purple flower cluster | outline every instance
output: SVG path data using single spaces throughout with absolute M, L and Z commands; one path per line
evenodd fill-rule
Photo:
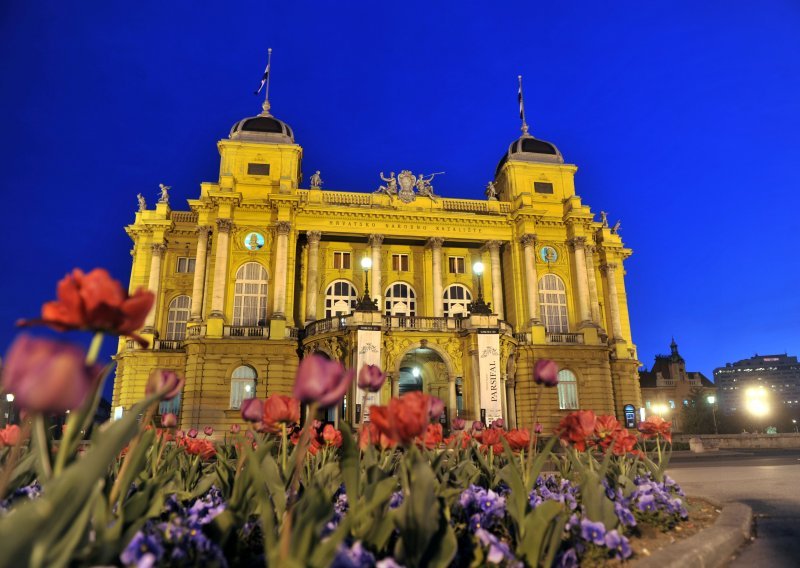
M 389 506 L 390 509 L 395 509 L 399 507 L 404 501 L 404 495 L 402 491 L 395 491 L 392 495 L 390 499 Z
M 26 486 L 21 487 L 15 490 L 5 499 L 0 501 L 0 516 L 6 515 L 17 500 L 27 499 L 32 500 L 38 498 L 42 492 L 42 488 L 38 481 L 34 481 L 34 482 Z
M 487 550 L 486 561 L 491 564 L 499 564 L 503 563 L 510 568 L 522 568 L 524 564 L 515 557 L 507 543 L 488 531 L 482 528 L 478 528 L 475 532 L 475 536 L 482 547 Z
M 506 501 L 504 497 L 493 491 L 475 485 L 471 485 L 462 492 L 459 499 L 460 508 L 468 522 L 470 531 L 474 532 L 480 528 L 491 529 L 503 521 L 506 511 Z
M 343 543 L 339 545 L 336 556 L 331 564 L 331 568 L 372 568 L 375 564 L 375 556 L 362 546 L 361 541 L 355 541 L 352 545 L 348 546 Z
M 206 563 L 227 567 L 227 562 L 220 547 L 201 530 L 226 508 L 219 489 L 212 487 L 206 494 L 184 505 L 173 494 L 168 497 L 160 520 L 150 520 L 135 535 L 119 557 L 123 565 L 144 568 L 160 564 L 166 564 L 178 566 Z
M 325 526 L 322 536 L 324 537 L 330 535 L 337 527 L 345 515 L 349 508 L 349 504 L 348 499 L 344 485 L 341 485 L 337 490 L 333 497 L 334 507 L 334 511 L 332 517 Z
M 630 557 L 632 552 L 628 539 L 616 529 L 608 531 L 601 521 L 594 522 L 585 517 L 581 517 L 577 514 L 573 514 L 564 529 L 571 534 L 571 540 L 575 541 L 575 547 L 562 551 L 556 560 L 556 566 L 564 567 L 578 566 L 580 558 L 586 554 L 588 549 L 605 549 L 604 554 L 609 554 L 613 557 L 624 560 Z
M 650 476 L 639 476 L 633 481 L 636 487 L 629 497 L 630 507 L 636 516 L 659 524 L 663 524 L 669 529 L 681 520 L 689 518 L 683 499 L 684 494 L 674 481 L 665 476 L 665 481 L 661 483 L 654 481 Z
M 549 475 L 546 477 L 539 476 L 536 481 L 534 487 L 529 496 L 529 503 L 533 509 L 545 501 L 552 500 L 565 504 L 570 511 L 575 511 L 578 507 L 577 499 L 579 495 L 579 488 L 566 479 L 560 479 L 553 475 Z

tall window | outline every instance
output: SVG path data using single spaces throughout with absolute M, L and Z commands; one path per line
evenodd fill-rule
M 334 251 L 334 269 L 351 269 L 351 257 L 350 252 Z
M 186 333 L 186 325 L 190 315 L 191 298 L 186 295 L 176 296 L 170 303 L 168 310 L 166 340 L 184 340 Z
M 355 288 L 350 282 L 343 280 L 337 280 L 330 284 L 326 290 L 325 301 L 325 318 L 334 316 L 349 314 L 355 309 L 357 301 L 357 293 Z
M 257 262 L 249 262 L 240 267 L 236 274 L 234 303 L 233 326 L 247 326 L 266 325 L 267 311 L 267 270 Z
M 177 260 L 176 272 L 181 273 L 192 273 L 195 271 L 195 267 L 196 259 L 192 257 L 179 257 Z
M 466 316 L 469 314 L 469 305 L 472 300 L 471 294 L 467 288 L 460 284 L 453 284 L 446 289 L 443 296 L 444 310 L 445 317 Z
M 255 390 L 257 374 L 254 368 L 247 365 L 243 365 L 236 368 L 232 373 L 231 382 L 230 409 L 240 409 L 243 400 L 255 397 Z
M 577 382 L 576 377 L 572 371 L 563 368 L 558 374 L 558 386 L 559 408 L 563 410 L 579 409 L 578 403 Z
M 169 401 L 163 401 L 159 403 L 159 414 L 163 416 L 164 414 L 171 413 L 176 415 L 180 415 L 181 399 L 183 393 L 180 393 Z
M 404 272 L 409 270 L 409 259 L 408 254 L 392 254 L 392 270 Z
M 539 281 L 539 291 L 540 307 L 545 327 L 547 332 L 556 333 L 567 333 L 569 330 L 568 326 L 567 309 L 565 286 L 561 278 L 553 274 L 545 274 Z
M 448 258 L 449 262 L 449 272 L 452 274 L 465 274 L 465 257 L 458 257 L 452 256 Z
M 386 289 L 385 296 L 385 315 L 397 315 L 416 316 L 416 298 L 414 290 L 406 283 L 399 282 L 391 285 Z

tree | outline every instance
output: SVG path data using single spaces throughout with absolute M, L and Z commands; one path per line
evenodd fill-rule
M 687 396 L 688 405 L 683 405 L 681 416 L 682 432 L 688 434 L 703 434 L 714 433 L 714 421 L 712 408 L 706 399 L 704 390 L 700 387 L 694 387 Z

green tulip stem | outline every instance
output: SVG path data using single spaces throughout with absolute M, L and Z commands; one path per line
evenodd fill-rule
M 537 418 L 543 390 L 543 384 L 538 384 L 537 397 L 533 413 L 533 422 L 530 431 L 528 453 L 528 457 L 531 462 L 534 455 L 534 447 L 537 446 L 537 442 L 536 437 L 537 437 L 536 430 Z M 525 468 L 524 475 L 527 481 L 528 472 L 527 468 Z
M 52 465 L 50 460 L 49 449 L 45 428 L 44 416 L 38 412 L 33 419 L 33 440 L 39 454 L 39 458 L 43 474 L 46 480 L 52 478 Z
M 110 492 L 108 504 L 111 508 L 120 497 L 121 491 L 121 483 L 124 478 L 126 473 L 130 466 L 132 458 L 139 443 L 145 427 L 149 425 L 152 421 L 157 407 L 157 402 L 153 402 L 148 406 L 143 419 L 140 424 L 139 431 L 131 441 L 128 447 L 128 451 L 125 456 L 124 461 Z M 162 397 L 165 393 L 160 393 Z
M 287 441 L 288 443 L 286 424 L 283 422 L 281 422 L 281 458 L 282 474 L 286 477 L 287 459 Z
M 91 366 L 95 364 L 98 358 L 99 353 L 101 348 L 104 336 L 102 332 L 96 332 L 93 337 L 91 341 L 89 349 L 87 353 L 85 362 L 87 366 Z

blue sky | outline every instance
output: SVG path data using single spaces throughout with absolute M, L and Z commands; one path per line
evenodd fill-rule
M 621 218 L 623 239 L 636 253 L 626 264 L 631 325 L 641 360 L 649 366 L 674 335 L 690 369 L 710 374 L 714 367 L 756 353 L 798 352 L 800 304 L 796 290 L 800 273 L 794 229 L 800 140 L 800 5 L 795 1 L 731 2 L 441 2 L 364 3 L 304 2 L 179 2 L 93 3 L 18 1 L 0 3 L 0 60 L 4 66 L 0 96 L 0 162 L 5 210 L 0 228 L 0 262 L 5 272 L 0 317 L 0 346 L 11 342 L 16 318 L 37 315 L 42 302 L 53 297 L 56 280 L 73 267 L 104 266 L 125 282 L 129 278 L 130 242 L 122 228 L 133 219 L 138 191 L 155 201 L 158 183 L 173 185 L 173 205 L 198 195 L 200 182 L 217 178 L 218 156 L 215 145 L 238 119 L 258 113 L 260 101 L 252 95 L 263 69 L 267 47 L 274 48 L 271 96 L 274 114 L 289 123 L 305 150 L 305 173 L 321 169 L 328 189 L 373 191 L 380 170 L 447 171 L 435 181 L 440 194 L 478 199 L 507 145 L 518 136 L 516 75 L 525 76 L 527 114 L 534 135 L 556 143 L 568 162 L 578 164 L 577 192 L 594 211 L 608 210 L 612 223 Z

